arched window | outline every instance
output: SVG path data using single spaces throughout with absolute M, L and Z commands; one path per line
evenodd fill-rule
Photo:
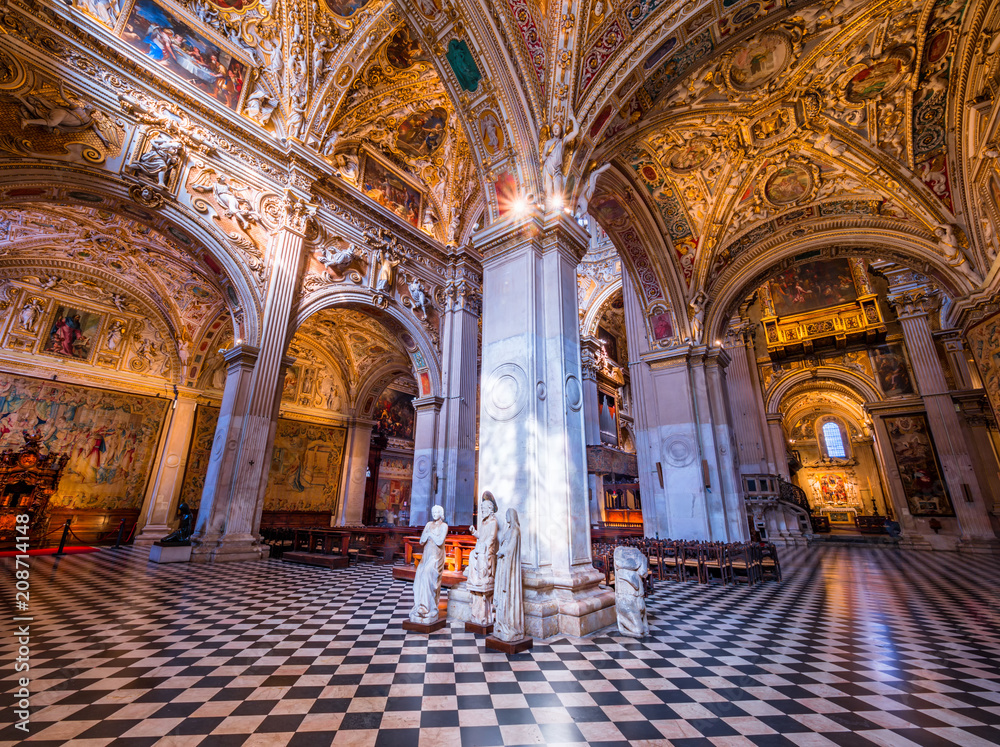
M 841 427 L 837 421 L 826 421 L 822 426 L 822 433 L 824 449 L 828 458 L 846 458 L 847 456 L 844 440 Z

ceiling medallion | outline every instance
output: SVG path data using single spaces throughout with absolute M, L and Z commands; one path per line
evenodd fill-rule
M 669 151 L 666 158 L 666 164 L 671 171 L 678 175 L 686 175 L 701 168 L 714 156 L 716 149 L 715 141 L 711 137 L 696 136 Z
M 791 34 L 784 30 L 774 29 L 765 32 L 739 46 L 728 56 L 723 68 L 723 79 L 727 87 L 735 92 L 742 93 L 756 91 L 768 85 L 784 72 L 794 58 L 797 45 Z
M 876 101 L 892 94 L 904 84 L 910 74 L 915 53 L 913 45 L 902 45 L 890 49 L 880 60 L 871 60 L 851 67 L 840 79 L 835 87 L 835 94 L 847 104 L 856 107 L 864 106 L 868 101 Z
M 758 181 L 759 195 L 773 207 L 784 207 L 801 204 L 815 198 L 820 182 L 819 169 L 815 164 L 804 159 L 791 158 L 784 162 L 769 166 Z

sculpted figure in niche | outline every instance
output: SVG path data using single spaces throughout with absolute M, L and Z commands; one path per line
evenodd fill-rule
M 449 527 L 443 520 L 444 512 L 440 505 L 434 505 L 431 512 L 432 520 L 426 524 L 421 536 L 422 552 L 421 562 L 415 573 L 413 584 L 414 605 L 408 618 L 415 623 L 428 624 L 436 622 L 439 618 L 438 602 L 440 595 L 442 573 L 444 569 L 445 554 L 444 545 Z
M 42 305 L 40 299 L 31 299 L 22 308 L 19 316 L 20 326 L 24 329 L 34 333 L 36 323 L 42 310 Z
M 390 293 L 393 287 L 394 282 L 395 268 L 401 261 L 387 252 L 379 252 L 380 256 L 379 260 L 380 264 L 376 282 L 376 291 L 384 293 Z
M 477 538 L 477 542 L 471 554 L 465 573 L 467 580 L 467 588 L 472 594 L 470 620 L 478 625 L 487 626 L 493 623 L 493 600 L 498 541 L 498 526 L 495 514 L 497 507 L 495 500 L 490 492 L 486 491 L 482 496 L 479 506 L 479 529 L 470 525 L 470 532 Z
M 507 524 L 503 533 L 497 556 L 498 562 L 495 585 L 495 607 L 496 611 L 494 635 L 498 639 L 509 642 L 523 639 L 525 635 L 522 576 L 521 571 L 519 518 L 515 509 L 511 508 L 506 513 Z
M 419 309 L 426 321 L 427 315 L 427 308 L 429 300 L 420 280 L 414 276 L 408 283 L 408 287 L 414 310 Z
M 551 137 L 543 143 L 541 155 L 542 161 L 543 190 L 546 198 L 550 201 L 562 199 L 564 186 L 564 159 L 565 151 L 569 143 L 576 138 L 579 131 L 579 123 L 571 112 L 568 117 L 572 125 L 571 131 L 564 136 L 562 122 L 556 121 L 552 126 Z
M 180 164 L 184 149 L 183 144 L 163 133 L 159 133 L 150 143 L 150 149 L 130 164 L 129 168 L 135 173 L 156 182 L 160 187 L 165 187 L 176 167 Z
M 611 164 L 607 163 L 600 167 L 591 171 L 586 185 L 582 191 L 578 200 L 575 213 L 577 217 L 582 217 L 587 214 L 589 207 L 589 203 L 596 189 L 596 182 L 601 173 L 610 168 Z
M 124 335 L 124 324 L 118 320 L 114 320 L 109 327 L 106 338 L 106 349 L 113 351 L 117 351 Z
M 649 634 L 649 629 L 644 598 L 643 580 L 648 573 L 648 560 L 637 548 L 627 547 L 617 547 L 614 554 L 615 570 L 615 586 L 617 621 L 619 632 L 623 635 L 634 637 L 642 637 Z
M 219 174 L 215 183 L 211 188 L 203 185 L 194 185 L 193 190 L 203 193 L 211 191 L 217 203 L 226 217 L 233 218 L 243 231 L 248 231 L 253 223 L 257 221 L 259 217 L 252 204 L 247 198 L 241 195 L 250 189 L 246 187 L 237 187 L 231 184 L 227 175 Z
M 118 147 L 121 143 L 121 133 L 113 121 L 92 105 L 73 98 L 67 94 L 60 82 L 60 96 L 66 104 L 57 104 L 38 94 L 15 95 L 21 103 L 20 118 L 21 130 L 30 125 L 41 126 L 50 131 L 61 133 L 81 132 L 92 129 L 106 148 Z
M 353 244 L 349 244 L 347 248 L 343 249 L 335 248 L 335 245 L 331 246 L 323 246 L 321 256 L 317 259 L 325 266 L 341 274 L 345 268 L 358 256 L 355 252 Z

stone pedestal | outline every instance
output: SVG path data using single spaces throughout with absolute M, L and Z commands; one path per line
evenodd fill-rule
M 614 592 L 600 586 L 603 576 L 592 566 L 588 501 L 576 272 L 589 238 L 570 215 L 560 212 L 541 213 L 534 211 L 520 217 L 512 215 L 478 233 L 474 242 L 483 254 L 484 281 L 479 469 L 479 491 L 490 490 L 497 499 L 501 518 L 508 508 L 515 508 L 521 517 L 526 629 L 531 636 L 543 638 L 559 633 L 581 636 L 614 622 Z
M 465 622 L 465 631 L 478 635 L 488 635 L 492 633 L 494 628 L 494 624 L 482 625 L 472 622 Z
M 533 639 L 529 637 L 510 642 L 504 641 L 491 635 L 486 638 L 485 642 L 486 648 L 500 652 L 509 656 L 529 650 L 533 647 Z
M 189 544 L 180 545 L 170 544 L 162 544 L 159 542 L 154 542 L 150 548 L 149 561 L 159 563 L 171 563 L 190 562 L 192 554 L 192 546 Z
M 418 633 L 428 635 L 447 626 L 447 620 L 443 618 L 435 622 L 426 624 L 414 622 L 409 620 L 404 621 L 402 626 L 404 630 Z

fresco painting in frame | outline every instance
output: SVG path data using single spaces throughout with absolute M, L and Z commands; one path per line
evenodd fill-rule
M 847 505 L 849 501 L 845 476 L 839 473 L 827 473 L 819 476 L 819 485 L 822 498 L 825 504 L 830 505 Z
M 168 406 L 170 400 L 122 393 L 6 374 L 0 378 L 0 450 L 19 449 L 24 445 L 23 432 L 40 436 L 44 452 L 67 455 L 68 461 L 49 506 L 107 510 L 140 508 Z
M 365 158 L 363 185 L 364 192 L 374 200 L 413 225 L 418 226 L 420 217 L 422 193 L 369 154 Z
M 430 61 L 429 55 L 425 53 L 419 42 L 412 35 L 408 26 L 404 25 L 395 32 L 388 42 L 386 49 L 386 57 L 390 64 L 397 69 L 404 70 L 419 62 L 426 62 Z
M 378 514 L 392 524 L 399 523 L 400 512 L 408 512 L 412 484 L 411 480 L 380 476 L 377 483 L 375 502 L 375 509 Z M 394 520 L 389 520 L 388 512 L 392 513 Z
M 911 414 L 883 418 L 897 467 L 904 494 L 910 513 L 915 516 L 954 516 L 954 511 L 945 486 L 925 414 Z
M 246 79 L 246 66 L 227 51 L 196 30 L 168 7 L 152 0 L 135 0 L 121 34 L 122 40 L 158 64 L 234 111 L 238 111 Z
M 784 271 L 768 282 L 776 316 L 781 317 L 803 313 L 827 307 L 857 301 L 857 292 L 848 258 L 837 258 L 794 266 Z
M 278 423 L 263 509 L 271 511 L 303 511 L 334 512 L 338 509 L 340 480 L 346 439 L 346 428 L 316 424 L 281 418 Z
M 437 107 L 432 109 L 415 113 L 400 123 L 397 129 L 397 147 L 402 151 L 413 157 L 418 158 L 430 156 L 440 148 L 445 138 L 448 119 L 448 113 L 443 107 Z
M 413 405 L 414 395 L 387 388 L 379 398 L 375 406 L 374 417 L 378 422 L 378 429 L 387 436 L 409 440 L 413 440 L 414 434 L 415 411 Z
M 788 38 L 783 34 L 775 32 L 768 32 L 737 49 L 733 56 L 729 76 L 734 88 L 743 91 L 751 91 L 766 83 L 781 73 L 787 65 L 791 57 L 791 48 Z
M 882 344 L 872 349 L 873 367 L 881 389 L 884 395 L 889 397 L 915 394 L 902 350 L 899 345 Z
M 358 11 L 366 6 L 370 0 L 323 0 L 331 12 L 342 17 L 351 17 Z
M 967 339 L 995 418 L 1000 418 L 1000 312 L 983 320 L 970 328 L 967 334 Z
M 88 360 L 96 342 L 104 319 L 103 315 L 59 304 L 41 350 L 46 353 L 83 360 Z

